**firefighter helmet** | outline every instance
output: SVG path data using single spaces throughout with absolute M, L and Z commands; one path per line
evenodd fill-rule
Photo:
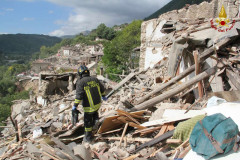
M 78 73 L 80 77 L 84 74 L 89 74 L 89 70 L 88 69 L 85 65 L 81 65 L 78 69 Z

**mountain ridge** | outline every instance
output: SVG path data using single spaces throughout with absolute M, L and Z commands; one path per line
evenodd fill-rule
M 40 34 L 23 34 L 20 33 L 16 34 L 1 34 L 0 37 L 0 52 L 6 55 L 11 54 L 24 54 L 22 55 L 28 54 L 32 54 L 39 51 L 41 46 L 52 46 L 57 43 L 61 42 L 62 39 L 58 37 L 56 37 Z
M 160 15 L 173 10 L 177 10 L 182 8 L 188 4 L 192 5 L 195 4 L 199 4 L 205 1 L 208 2 L 212 1 L 210 0 L 173 0 L 171 1 L 167 4 L 152 14 L 145 18 L 144 17 L 144 21 L 150 20 L 151 19 L 158 18 Z

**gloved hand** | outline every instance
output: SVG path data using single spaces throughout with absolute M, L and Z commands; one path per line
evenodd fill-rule
M 75 126 L 76 124 L 77 122 L 78 124 L 78 114 L 81 112 L 78 110 L 77 109 L 74 105 L 72 108 L 72 125 Z
M 102 100 L 107 101 L 109 99 L 107 97 L 103 96 L 102 95 Z

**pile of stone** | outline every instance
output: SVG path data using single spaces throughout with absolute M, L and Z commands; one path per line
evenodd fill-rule
M 94 140 L 91 144 L 82 142 L 84 135 L 83 112 L 82 107 L 78 106 L 80 110 L 79 123 L 75 126 L 71 127 L 71 109 L 75 96 L 75 90 L 76 76 L 67 82 L 64 77 L 69 76 L 68 74 L 59 75 L 42 75 L 48 84 L 63 80 L 66 87 L 56 85 L 55 89 L 60 87 L 59 92 L 51 92 L 51 95 L 46 95 L 49 84 L 44 87 L 43 95 L 27 100 L 16 101 L 12 107 L 11 117 L 6 121 L 6 125 L 1 133 L 0 150 L 1 159 L 52 159 L 56 160 L 69 159 L 98 159 L 102 160 L 107 159 L 113 160 L 118 159 L 130 160 L 151 159 L 180 159 L 185 157 L 191 148 L 189 142 L 189 137 L 193 128 L 184 128 L 189 132 L 179 133 L 178 127 L 182 122 L 187 122 L 207 113 L 203 109 L 209 106 L 210 97 L 215 96 L 222 98 L 229 102 L 240 100 L 240 61 L 239 18 L 231 19 L 228 25 L 233 27 L 225 32 L 220 32 L 214 28 L 211 19 L 201 18 L 189 19 L 181 16 L 178 20 L 168 20 L 159 19 L 143 22 L 142 27 L 142 39 L 140 61 L 140 69 L 131 71 L 128 75 L 121 75 L 122 80 L 117 84 L 101 76 L 97 77 L 113 89 L 108 90 L 108 100 L 104 102 L 99 110 L 100 124 L 94 129 Z M 217 102 L 223 100 L 217 98 Z

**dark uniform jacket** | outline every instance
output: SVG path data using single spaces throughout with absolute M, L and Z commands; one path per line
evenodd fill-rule
M 83 75 L 83 77 L 78 79 L 76 85 L 76 96 L 74 105 L 77 106 L 82 100 L 82 103 L 84 111 L 85 112 L 91 113 L 97 111 L 99 108 L 101 104 L 101 97 L 104 96 L 104 87 L 97 78 L 89 76 L 90 75 Z

